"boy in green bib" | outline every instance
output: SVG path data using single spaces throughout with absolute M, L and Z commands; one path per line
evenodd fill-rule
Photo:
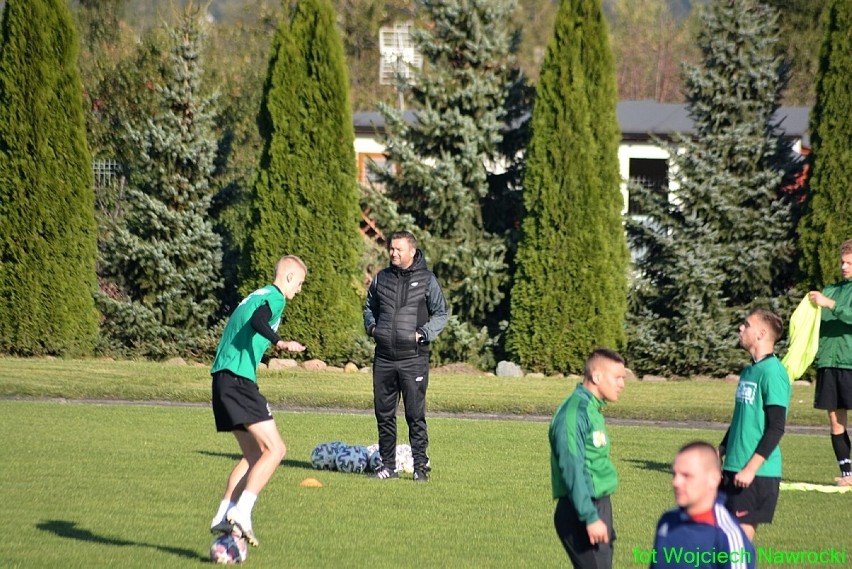
M 783 330 L 782 319 L 768 309 L 759 308 L 751 312 L 740 327 L 739 338 L 740 344 L 752 357 L 753 363 L 741 372 L 736 394 L 732 420 L 719 448 L 720 457 L 724 457 L 722 482 L 720 488 L 727 496 L 726 507 L 739 521 L 748 538 L 753 540 L 757 525 L 772 522 L 778 497 L 782 468 L 779 443 L 785 431 L 786 415 L 790 397 L 790 382 L 785 368 L 774 353 L 774 347 Z
M 294 341 L 284 341 L 276 334 L 286 303 L 300 292 L 307 270 L 303 261 L 295 256 L 284 256 L 276 264 L 273 282 L 249 294 L 236 308 L 229 319 L 222 336 L 211 371 L 212 377 L 212 404 L 217 431 L 233 433 L 243 454 L 230 475 L 218 510 L 211 523 L 211 533 L 236 533 L 243 535 L 251 545 L 257 546 L 258 542 L 252 528 L 251 513 L 258 495 L 265 486 L 286 454 L 286 448 L 278 430 L 267 401 L 258 389 L 256 370 L 267 347 L 272 344 L 279 350 L 294 352 L 304 351 L 306 346 Z

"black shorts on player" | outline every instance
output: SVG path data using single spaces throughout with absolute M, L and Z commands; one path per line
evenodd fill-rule
M 212 405 L 217 431 L 222 432 L 228 432 L 236 430 L 245 430 L 245 425 L 273 419 L 267 400 L 260 392 L 256 383 L 244 378 L 237 376 L 226 370 L 222 370 L 212 375 Z
M 852 369 L 834 368 L 818 368 L 814 400 L 814 408 L 823 410 L 852 409 Z
M 780 486 L 780 478 L 756 476 L 748 487 L 744 488 L 735 486 L 734 479 L 736 473 L 729 471 L 723 471 L 723 476 L 719 489 L 727 496 L 726 507 L 741 523 L 753 526 L 772 522 L 778 499 Z

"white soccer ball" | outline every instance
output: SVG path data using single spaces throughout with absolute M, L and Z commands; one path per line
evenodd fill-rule
M 358 445 L 353 446 L 348 446 L 340 450 L 337 454 L 335 459 L 335 463 L 338 471 L 349 473 L 363 473 L 367 468 L 369 455 L 366 447 Z
M 414 470 L 413 457 L 410 445 L 404 444 L 402 445 L 397 445 L 396 450 L 396 471 L 398 472 L 413 473 Z
M 319 443 L 313 450 L 311 454 L 311 464 L 315 469 L 324 470 L 333 470 L 336 468 L 335 461 L 336 452 L 330 443 Z

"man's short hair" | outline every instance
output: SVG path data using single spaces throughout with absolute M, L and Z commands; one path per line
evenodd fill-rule
M 416 249 L 417 247 L 417 241 L 415 236 L 411 232 L 407 231 L 397 231 L 392 234 L 390 238 L 387 242 L 387 247 L 390 248 L 392 241 L 399 239 L 406 239 L 411 247 L 411 248 Z
M 694 451 L 700 452 L 704 456 L 708 463 L 714 467 L 717 471 L 721 473 L 721 462 L 719 458 L 718 452 L 715 446 L 708 442 L 700 440 L 696 440 L 683 445 L 676 454 L 677 456 L 687 452 Z
M 769 329 L 773 336 L 773 343 L 777 342 L 782 337 L 784 328 L 782 319 L 776 314 L 768 308 L 756 308 L 751 313 L 761 319 Z
M 294 255 L 285 255 L 277 262 L 273 270 L 273 278 L 277 278 L 278 274 L 279 267 L 281 267 L 288 262 L 292 262 L 300 266 L 303 271 L 307 274 L 307 269 L 306 265 L 298 256 Z
M 840 254 L 841 256 L 849 254 L 852 254 L 852 239 L 848 239 L 841 244 L 840 249 Z
M 609 360 L 623 365 L 625 362 L 624 358 L 617 352 L 613 350 L 605 348 L 598 348 L 591 353 L 586 360 L 584 366 L 584 379 L 590 381 L 592 380 L 592 375 L 591 368 L 594 360 L 601 358 Z

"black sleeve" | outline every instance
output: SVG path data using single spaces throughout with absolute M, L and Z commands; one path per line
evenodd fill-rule
M 756 448 L 755 453 L 767 459 L 779 443 L 785 431 L 786 415 L 786 408 L 779 405 L 770 405 L 765 408 L 765 428 L 764 433 Z
M 273 344 L 277 344 L 281 339 L 268 323 L 272 315 L 271 310 L 267 302 L 263 302 L 254 312 L 251 317 L 250 322 L 253 329 L 259 334 L 268 340 Z

